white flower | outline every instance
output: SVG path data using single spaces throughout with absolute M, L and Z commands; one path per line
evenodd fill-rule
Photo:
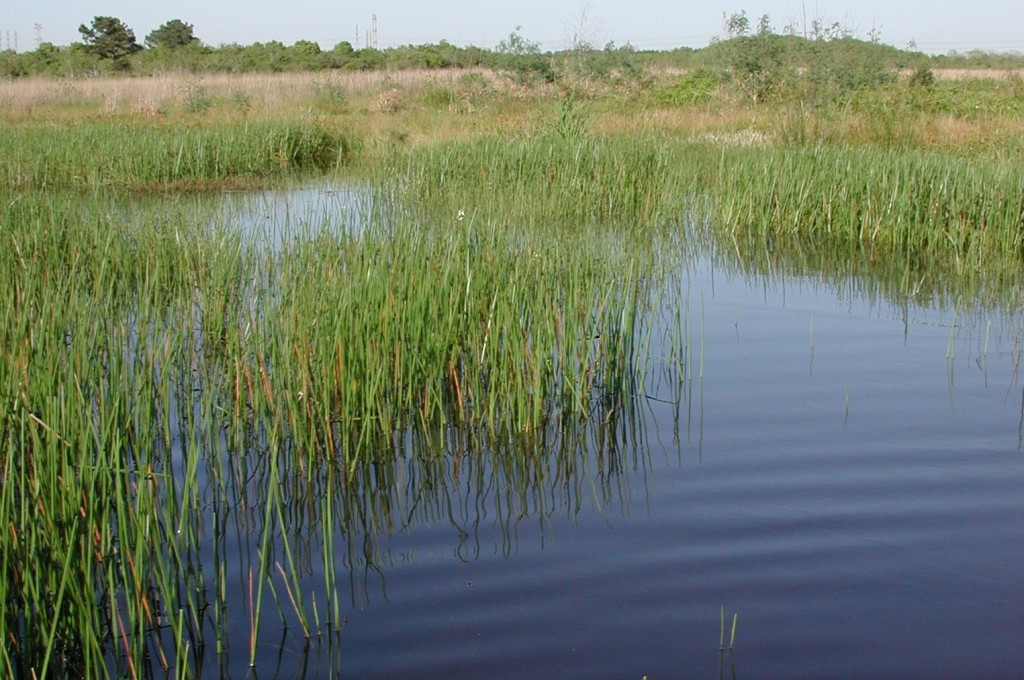
M 456 217 L 459 222 L 463 221 L 465 217 L 465 211 L 461 209 L 460 208 L 457 213 Z

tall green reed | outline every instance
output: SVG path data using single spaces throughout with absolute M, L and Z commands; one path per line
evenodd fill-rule
M 712 194 L 717 196 L 716 217 L 736 231 L 745 227 L 756 236 L 793 234 L 825 244 L 853 246 L 869 253 L 907 258 L 944 250 L 964 266 L 975 266 L 992 253 L 1020 253 L 1019 227 L 1024 219 L 1024 200 L 1019 189 L 1024 185 L 1024 173 L 1012 164 L 984 159 L 964 160 L 941 154 L 913 151 L 815 147 L 796 147 L 765 152 L 747 149 L 723 149 L 720 170 L 713 175 Z
M 481 207 L 476 213 L 446 211 L 442 192 L 437 202 L 407 201 L 433 173 L 434 152 L 406 159 L 405 176 L 381 189 L 370 217 L 360 229 L 328 229 L 274 251 L 256 239 L 178 213 L 132 213 L 100 194 L 25 193 L 3 196 L 3 341 L 10 350 L 0 363 L 4 452 L 0 509 L 11 520 L 3 536 L 3 665 L 19 676 L 59 667 L 68 675 L 136 677 L 157 672 L 191 673 L 191 655 L 212 636 L 219 652 L 232 646 L 225 636 L 228 570 L 249 583 L 250 659 L 253 663 L 268 611 L 312 637 L 319 611 L 304 591 L 308 560 L 293 542 L 323 521 L 315 506 L 298 513 L 293 499 L 312 499 L 326 469 L 342 486 L 328 498 L 351 498 L 352 485 L 379 483 L 368 467 L 400 456 L 403 434 L 459 428 L 486 442 L 514 436 L 535 444 L 502 450 L 509 474 L 525 478 L 541 443 L 567 424 L 610 423 L 609 407 L 642 387 L 643 355 L 650 332 L 643 319 L 655 273 L 653 251 L 640 236 L 662 210 L 645 177 L 655 180 L 657 150 L 609 150 L 596 145 L 549 148 L 547 141 L 525 150 L 522 164 L 548 170 L 521 177 L 506 205 L 525 200 L 567 172 L 559 203 L 517 209 L 512 223 L 482 217 L 492 187 L 460 185 L 461 197 Z M 231 566 L 224 538 L 226 507 L 246 507 L 232 535 L 259 537 L 252 559 Z M 578 200 L 587 175 L 616 174 L 600 186 L 620 193 Z M 339 625 L 340 597 L 330 587 L 327 626 Z M 212 539 L 213 573 L 204 568 L 202 555 Z M 380 504 L 372 516 L 384 518 L 391 510 Z M 636 156 L 636 168 L 619 164 Z
M 281 176 L 287 173 L 332 170 L 344 163 L 350 151 L 350 141 L 341 132 L 310 121 L 284 121 L 232 122 L 201 126 L 182 123 L 170 125 L 142 124 L 128 125 L 117 122 L 85 122 L 72 127 L 43 125 L 11 126 L 0 130 L 0 145 L 9 150 L 0 160 L 0 183 L 23 190 L 85 190 L 105 187 L 150 190 L 183 186 L 203 188 L 206 184 Z
M 3 396 L 3 505 L 10 522 L 6 538 L 4 663 L 26 678 L 58 661 L 66 675 L 141 674 L 144 664 L 170 665 L 174 659 L 151 633 L 167 626 L 167 609 L 199 589 L 195 569 L 197 505 L 180 501 L 195 493 L 195 462 L 183 473 L 174 469 L 171 424 L 183 422 L 174 409 L 173 387 L 190 374 L 193 335 L 182 321 L 189 318 L 199 259 L 176 237 L 126 228 L 102 218 L 105 202 L 93 205 L 96 215 L 84 217 L 80 198 L 28 194 L 6 203 L 3 235 L 6 276 L 0 282 L 5 301 L 5 340 L 13 350 L 0 365 L 0 392 Z M 74 570 L 60 570 L 55 565 L 74 555 Z

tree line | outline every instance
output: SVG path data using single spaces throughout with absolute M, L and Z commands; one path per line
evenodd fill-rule
M 302 39 L 288 46 L 278 41 L 207 46 L 195 35 L 194 26 L 180 19 L 170 20 L 148 33 L 140 44 L 130 26 L 114 16 L 97 16 L 89 23 L 78 26 L 83 40 L 64 47 L 44 42 L 31 52 L 0 51 L 0 77 L 49 76 L 78 77 L 119 73 L 145 75 L 172 71 L 197 72 L 287 72 L 291 71 L 435 69 L 485 67 L 507 72 L 522 80 L 552 81 L 567 71 L 583 71 L 583 75 L 631 74 L 649 65 L 730 72 L 756 98 L 769 96 L 787 72 L 814 66 L 819 77 L 852 79 L 853 84 L 865 84 L 896 68 L 977 67 L 1004 69 L 1024 67 L 1024 55 L 976 52 L 928 57 L 912 49 L 904 50 L 881 44 L 876 33 L 861 41 L 837 24 L 814 24 L 812 35 L 798 35 L 790 26 L 776 34 L 766 14 L 753 25 L 743 11 L 728 18 L 726 35 L 705 48 L 644 52 L 610 43 L 601 48 L 579 41 L 562 52 L 546 52 L 516 29 L 493 49 L 472 46 L 456 46 L 444 40 L 434 44 L 408 45 L 379 49 L 368 47 L 358 49 L 345 40 L 325 50 L 316 42 Z M 831 73 L 821 74 L 823 59 L 838 66 Z
M 40 75 L 73 77 L 119 73 L 145 75 L 173 70 L 193 72 L 272 72 L 340 69 L 360 70 L 424 68 L 468 68 L 478 66 L 498 67 L 503 58 L 496 51 L 474 46 L 460 47 L 443 40 L 435 44 L 411 45 L 382 49 L 368 47 L 358 50 L 347 40 L 324 50 L 316 41 L 300 40 L 289 46 L 277 41 L 245 45 L 229 44 L 213 47 L 205 44 L 196 36 L 193 25 L 179 19 L 170 20 L 148 34 L 141 44 L 132 29 L 117 17 L 98 16 L 78 28 L 83 40 L 64 47 L 44 41 L 32 52 L 0 51 L 0 76 L 13 77 Z

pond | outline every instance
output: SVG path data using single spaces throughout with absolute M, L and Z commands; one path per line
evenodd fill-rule
M 654 304 L 684 310 L 688 339 L 686 368 L 665 339 L 674 312 L 654 313 L 648 375 L 629 403 L 607 406 L 578 431 L 547 428 L 540 443 L 513 437 L 486 450 L 462 440 L 457 428 L 400 436 L 393 444 L 398 456 L 380 462 L 332 501 L 320 502 L 333 486 L 325 471 L 294 471 L 285 486 L 291 554 L 275 549 L 277 604 L 265 603 L 257 640 L 252 640 L 252 576 L 263 534 L 245 527 L 258 525 L 265 491 L 228 508 L 206 504 L 212 536 L 220 525 L 228 537 L 205 542 L 199 562 L 230 574 L 223 604 L 221 653 L 208 641 L 198 665 L 211 675 L 244 676 L 254 645 L 259 678 L 586 677 L 1013 677 L 1023 668 L 1024 556 L 1024 384 L 1019 373 L 1024 340 L 1024 316 L 967 299 L 923 301 L 888 293 L 871 279 L 790 271 L 783 260 L 769 268 L 705 250 L 687 254 Z M 447 455 L 427 459 L 403 454 L 433 436 Z M 341 195 L 313 192 L 290 197 L 302 211 Z M 294 612 L 299 609 L 321 624 L 307 644 Z M 503 447 L 530 449 L 526 462 L 503 463 Z M 289 562 L 300 576 L 285 579 Z

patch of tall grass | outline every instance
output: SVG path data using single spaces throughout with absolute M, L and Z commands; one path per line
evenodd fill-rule
M 149 252 L 139 252 L 137 237 L 99 219 L 84 220 L 74 208 L 51 197 L 27 194 L 6 203 L 2 219 L 4 324 L 6 354 L 0 368 L 3 448 L 1 506 L 9 522 L 4 537 L 4 657 L 1 664 L 15 677 L 101 675 L 105 670 L 127 674 L 155 649 L 128 643 L 156 625 L 162 600 L 154 595 L 152 584 L 180 578 L 164 552 L 173 549 L 160 527 L 175 521 L 176 507 L 163 504 L 161 489 L 175 484 L 159 454 L 168 440 L 170 354 L 183 343 L 183 332 L 167 324 L 166 305 L 193 286 L 185 249 L 175 243 L 148 241 Z
M 41 125 L 7 127 L 0 131 L 0 143 L 9 151 L 0 158 L 0 182 L 19 190 L 82 190 L 110 188 L 136 190 L 214 187 L 240 181 L 282 176 L 287 173 L 332 170 L 345 162 L 351 142 L 341 132 L 310 121 L 265 121 L 196 126 L 183 124 L 166 126 L 147 124 L 127 125 L 115 122 L 87 122 L 72 127 Z
M 964 159 L 937 152 L 825 146 L 768 149 L 731 148 L 719 150 L 717 168 L 709 158 L 701 182 L 711 198 L 713 230 L 724 230 L 731 238 L 745 242 L 771 244 L 784 239 L 797 240 L 814 248 L 839 250 L 854 258 L 895 260 L 914 270 L 938 266 L 958 277 L 991 270 L 1013 270 L 1024 256 L 1024 172 L 1017 164 L 998 159 Z
M 672 214 L 678 198 L 672 148 L 655 139 L 644 137 L 594 137 L 582 134 L 561 135 L 556 127 L 536 137 L 509 140 L 495 137 L 416 148 L 385 159 L 385 167 L 402 166 L 403 189 L 415 204 L 453 215 L 460 210 L 479 221 L 537 225 L 581 230 L 614 226 L 617 231 L 660 227 Z
M 0 238 L 5 354 L 0 361 L 0 431 L 4 455 L 0 463 L 3 565 L 2 667 L 20 678 L 51 674 L 136 677 L 152 670 L 190 674 L 189 648 L 207 642 L 225 649 L 226 600 L 223 514 L 237 505 L 245 519 L 238 532 L 256 537 L 255 557 L 247 567 L 251 657 L 254 661 L 263 619 L 273 612 L 311 636 L 318 613 L 302 590 L 307 562 L 289 544 L 296 526 L 336 511 L 320 507 L 305 521 L 290 501 L 302 486 L 316 487 L 326 475 L 342 479 L 345 496 L 361 478 L 378 485 L 378 465 L 407 454 L 398 443 L 413 435 L 457 428 L 474 438 L 473 450 L 504 456 L 544 456 L 545 446 L 505 447 L 493 442 L 561 439 L 564 427 L 609 426 L 642 391 L 651 331 L 645 312 L 656 289 L 656 254 L 645 235 L 660 214 L 655 151 L 566 144 L 552 150 L 546 139 L 507 155 L 508 170 L 530 169 L 501 194 L 499 174 L 474 187 L 468 178 L 491 167 L 487 150 L 475 152 L 478 165 L 458 183 L 430 189 L 437 164 L 456 165 L 433 149 L 407 158 L 395 181 L 384 183 L 358 229 L 326 228 L 273 248 L 250 235 L 199 219 L 172 203 L 134 215 L 99 192 L 77 194 L 29 190 L 3 194 Z M 502 221 L 484 199 L 503 195 L 504 206 L 560 184 L 547 203 L 525 206 Z M 80 186 L 69 176 L 28 186 L 90 187 L 111 185 L 99 171 Z M 107 169 L 113 141 L 100 134 L 94 165 Z M 132 184 L 150 175 L 132 165 L 113 176 Z M 460 212 L 446 209 L 453 188 L 473 202 Z M 495 464 L 510 475 L 527 475 L 526 459 Z M 201 562 L 212 533 L 215 577 Z M 407 194 L 429 197 L 412 211 Z M 589 178 L 599 188 L 580 198 Z M 329 621 L 339 621 L 336 594 Z M 441 448 L 421 455 L 456 455 Z

